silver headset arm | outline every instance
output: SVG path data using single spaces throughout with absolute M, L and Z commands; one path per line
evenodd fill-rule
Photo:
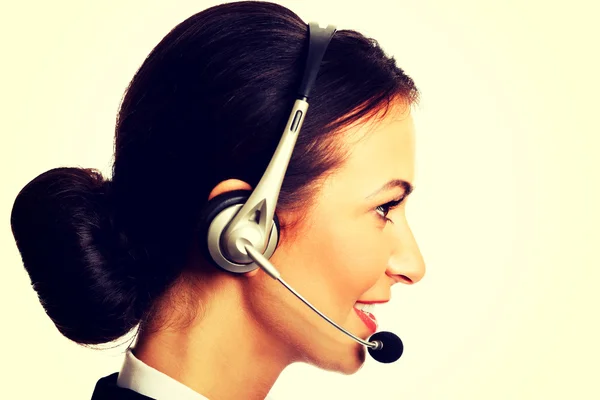
M 226 257 L 239 264 L 247 264 L 253 261 L 246 251 L 245 246 L 248 242 L 259 251 L 264 252 L 271 230 L 277 202 L 284 177 L 281 171 L 286 171 L 309 104 L 305 100 L 297 99 L 294 105 L 282 136 L 275 152 L 262 178 L 246 202 L 233 219 L 226 229 L 221 237 L 222 248 Z

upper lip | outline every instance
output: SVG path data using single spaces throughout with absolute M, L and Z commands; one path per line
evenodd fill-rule
M 357 303 L 368 304 L 378 304 L 385 303 L 389 302 L 389 300 L 358 300 Z

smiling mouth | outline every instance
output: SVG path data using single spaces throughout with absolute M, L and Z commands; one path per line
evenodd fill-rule
M 356 302 L 353 308 L 359 317 L 371 332 L 371 333 L 375 333 L 377 331 L 378 325 L 376 318 L 373 313 L 375 306 L 374 302 L 368 304 L 360 302 Z

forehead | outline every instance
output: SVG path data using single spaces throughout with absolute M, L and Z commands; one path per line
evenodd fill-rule
M 348 155 L 343 165 L 331 176 L 339 183 L 345 181 L 359 189 L 372 192 L 391 179 L 401 179 L 412 183 L 414 179 L 415 149 L 415 136 L 413 119 L 409 107 L 392 109 L 383 117 L 375 118 L 365 123 L 357 124 L 346 131 L 341 139 Z

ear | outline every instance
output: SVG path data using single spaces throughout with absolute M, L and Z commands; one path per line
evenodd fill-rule
M 213 188 L 209 195 L 208 199 L 209 201 L 215 197 L 221 194 L 232 191 L 239 190 L 252 190 L 252 186 L 247 183 L 238 179 L 229 179 L 222 181 Z M 243 274 L 244 277 L 249 278 L 253 277 L 259 272 L 260 268 L 259 268 Z
M 247 183 L 238 179 L 226 179 L 228 180 L 222 181 L 213 188 L 209 195 L 208 200 L 210 200 L 215 197 L 219 195 L 230 191 L 239 190 L 252 190 L 252 187 Z

